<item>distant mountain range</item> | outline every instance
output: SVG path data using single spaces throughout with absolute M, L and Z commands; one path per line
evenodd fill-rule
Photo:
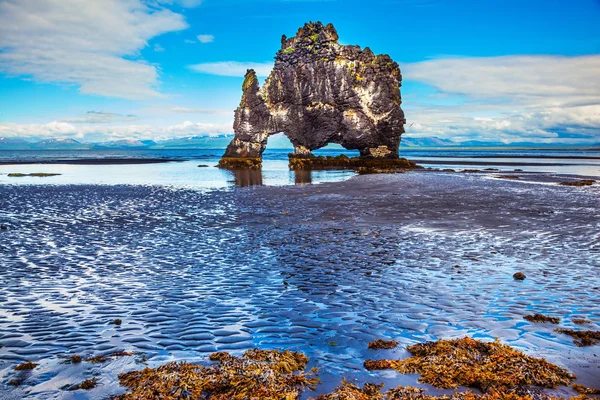
M 91 150 L 114 149 L 192 149 L 225 148 L 232 139 L 233 135 L 221 135 L 217 136 L 195 136 L 156 141 L 150 140 L 120 140 L 108 142 L 88 143 L 78 141 L 74 139 L 46 139 L 34 142 L 19 138 L 0 138 L 0 150 Z M 600 143 L 583 146 L 558 144 L 542 144 L 530 142 L 523 142 L 507 144 L 500 142 L 489 142 L 477 141 L 455 142 L 449 139 L 434 137 L 417 138 L 404 136 L 401 143 L 401 148 L 439 148 L 466 147 L 470 148 L 493 147 L 525 147 L 529 148 L 566 147 L 600 147 Z M 291 148 L 289 141 L 281 135 L 269 139 L 269 148 Z

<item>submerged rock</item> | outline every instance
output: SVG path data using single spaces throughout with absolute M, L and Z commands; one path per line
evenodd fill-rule
M 50 177 L 59 176 L 62 174 L 54 173 L 32 173 L 28 174 L 18 173 L 10 173 L 9 172 L 8 177 L 42 177 L 40 178 L 46 177 Z
M 243 95 L 235 116 L 234 128 L 235 136 L 224 154 L 224 159 L 246 158 L 260 160 L 270 134 L 282 132 L 291 140 L 297 156 L 311 156 L 311 151 L 333 143 L 341 144 L 344 148 L 359 150 L 362 157 L 383 158 L 398 158 L 398 150 L 405 123 L 404 113 L 400 107 L 401 102 L 400 89 L 402 79 L 398 64 L 387 55 L 376 55 L 368 48 L 362 49 L 358 46 L 344 46 L 338 43 L 338 35 L 334 27 L 317 22 L 305 24 L 292 39 L 282 38 L 282 49 L 277 53 L 273 70 L 261 89 L 254 70 L 248 70 L 243 85 Z M 228 163 L 220 163 L 220 167 L 229 167 Z
M 518 272 L 514 274 L 513 277 L 515 280 L 522 280 L 526 279 L 526 275 L 525 274 L 521 272 Z

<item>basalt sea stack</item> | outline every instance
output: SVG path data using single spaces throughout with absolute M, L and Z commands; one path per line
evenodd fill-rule
M 398 64 L 387 55 L 376 55 L 368 48 L 362 49 L 357 46 L 343 46 L 338 43 L 338 35 L 334 27 L 317 22 L 304 25 L 293 38 L 282 37 L 282 46 L 276 56 L 273 70 L 261 89 L 254 70 L 248 70 L 243 85 L 243 95 L 235 115 L 234 130 L 236 135 L 227 148 L 220 165 L 227 168 L 260 166 L 262 153 L 265 149 L 269 135 L 282 132 L 289 138 L 295 148 L 294 157 L 312 158 L 311 151 L 325 146 L 330 143 L 337 143 L 348 149 L 359 150 L 362 158 L 397 159 L 399 146 L 405 123 L 404 113 L 400 107 L 401 102 L 400 87 L 402 78 Z

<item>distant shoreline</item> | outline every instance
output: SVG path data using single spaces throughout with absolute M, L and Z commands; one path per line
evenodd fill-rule
M 148 164 L 153 164 L 173 162 L 179 162 L 190 161 L 186 159 L 178 159 L 134 158 L 114 158 L 100 159 L 94 158 L 96 159 L 76 159 L 70 160 L 66 159 L 60 160 L 25 160 L 21 161 L 17 160 L 11 161 L 0 161 L 0 165 L 24 165 L 47 164 L 87 165 L 125 165 Z
M 418 163 L 416 164 L 452 165 L 481 166 L 536 166 L 547 167 L 556 166 L 556 163 L 547 162 L 543 163 L 523 162 L 513 162 L 491 161 L 469 161 L 445 160 L 436 160 L 412 159 L 409 160 Z M 561 166 L 580 166 L 584 165 L 597 166 L 594 164 L 567 163 L 560 163 Z M 516 158 L 522 158 L 520 157 L 513 157 Z M 522 157 L 526 158 L 530 157 Z

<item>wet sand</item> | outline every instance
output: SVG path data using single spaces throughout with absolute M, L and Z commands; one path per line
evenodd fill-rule
M 401 384 L 426 387 L 433 393 L 441 392 L 416 382 L 417 377 L 389 371 L 366 371 L 361 363 L 368 358 L 405 358 L 405 345 L 431 340 L 468 336 L 489 341 L 496 337 L 522 351 L 568 368 L 579 377 L 578 383 L 597 387 L 600 380 L 600 346 L 576 347 L 570 337 L 554 332 L 557 325 L 530 323 L 522 317 L 536 312 L 561 318 L 560 327 L 598 330 L 600 325 L 600 185 L 567 188 L 556 183 L 567 178 L 540 174 L 517 174 L 520 180 L 496 178 L 502 174 L 458 174 L 426 171 L 403 174 L 358 176 L 344 182 L 311 186 L 255 187 L 203 192 L 152 186 L 0 186 L 0 221 L 10 228 L 0 232 L 3 290 L 0 296 L 0 398 L 98 398 L 119 392 L 116 374 L 145 366 L 139 356 L 116 358 L 105 364 L 62 365 L 60 354 L 99 355 L 123 349 L 144 353 L 152 367 L 173 359 L 206 362 L 208 353 L 219 350 L 239 353 L 252 347 L 300 350 L 321 370 L 317 393 L 329 392 L 346 376 L 351 382 L 385 382 L 387 388 Z M 42 361 L 19 390 L 5 385 L 14 376 L 13 367 L 22 360 Z M 88 392 L 64 392 L 58 388 L 97 375 L 101 385 Z M 394 339 L 402 344 L 396 350 L 367 350 L 367 343 L 375 338 Z M 588 318 L 592 323 L 580 327 L 571 322 L 576 318 Z M 512 276 L 518 270 L 528 275 L 524 281 L 515 281 Z M 117 317 L 123 320 L 121 327 L 108 323 Z M 563 387 L 555 394 L 575 394 Z

